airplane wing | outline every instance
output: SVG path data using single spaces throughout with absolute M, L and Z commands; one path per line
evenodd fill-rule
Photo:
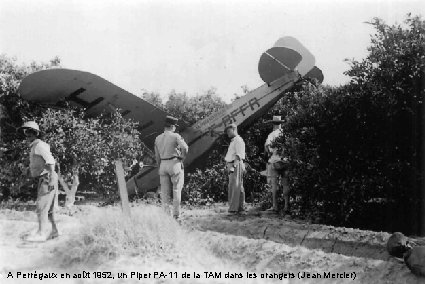
M 94 116 L 100 114 L 104 111 L 110 111 L 115 108 L 121 108 L 123 117 L 131 119 L 139 123 L 138 129 L 141 134 L 141 139 L 149 148 L 153 148 L 155 137 L 163 131 L 165 118 L 168 114 L 163 110 L 132 94 L 104 79 L 91 73 L 76 70 L 64 69 L 50 69 L 36 72 L 24 78 L 20 85 L 18 90 L 23 98 L 32 101 L 48 104 L 54 104 L 63 100 L 68 100 L 71 104 L 86 108 L 87 115 Z M 181 121 L 178 123 L 183 127 L 187 126 L 185 122 Z

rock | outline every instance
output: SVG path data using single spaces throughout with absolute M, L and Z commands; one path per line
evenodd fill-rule
M 388 239 L 387 246 L 387 250 L 389 254 L 396 257 L 401 258 L 403 257 L 405 252 L 407 252 L 410 248 L 409 243 L 409 239 L 401 233 L 400 232 L 396 232 Z
M 418 246 L 411 249 L 404 254 L 404 261 L 413 274 L 420 276 L 425 276 L 425 246 Z

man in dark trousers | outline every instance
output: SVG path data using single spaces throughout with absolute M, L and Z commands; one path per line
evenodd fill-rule
M 34 178 L 38 178 L 37 199 L 37 213 L 39 226 L 37 231 L 33 234 L 29 235 L 26 240 L 36 242 L 42 242 L 48 239 L 58 237 L 58 231 L 54 216 L 56 194 L 58 194 L 58 176 L 54 169 L 55 165 L 55 160 L 50 150 L 50 146 L 39 138 L 40 136 L 40 130 L 38 124 L 33 121 L 28 121 L 20 128 L 30 146 L 30 153 L 29 157 L 30 161 L 30 175 Z M 50 232 L 48 228 L 48 221 L 50 221 L 52 228 Z
M 236 124 L 231 124 L 225 127 L 225 132 L 231 140 L 231 142 L 228 148 L 225 158 L 227 165 L 227 169 L 229 178 L 228 187 L 228 191 L 229 213 L 238 213 L 244 211 L 245 192 L 243 182 L 243 175 L 245 171 L 245 168 L 243 160 L 245 159 L 245 144 L 241 136 L 238 135 L 237 128 Z
M 183 163 L 188 151 L 188 146 L 180 135 L 175 132 L 178 120 L 172 116 L 167 116 L 163 133 L 156 137 L 155 144 L 155 155 L 157 164 L 159 167 L 162 207 L 168 211 L 170 200 L 171 191 L 173 190 L 173 216 L 175 219 L 179 219 L 180 209 L 181 193 L 184 183 L 184 170 Z

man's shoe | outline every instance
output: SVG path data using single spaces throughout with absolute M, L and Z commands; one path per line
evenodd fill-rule
M 50 240 L 50 239 L 54 239 L 60 236 L 59 235 L 59 234 L 57 230 L 56 231 L 52 231 L 47 239 Z

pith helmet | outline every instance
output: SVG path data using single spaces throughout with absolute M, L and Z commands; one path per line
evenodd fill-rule
M 36 132 L 40 132 L 40 129 L 38 124 L 34 121 L 28 121 L 24 123 L 20 128 L 22 130 L 27 128 L 28 129 L 32 129 L 38 131 Z

